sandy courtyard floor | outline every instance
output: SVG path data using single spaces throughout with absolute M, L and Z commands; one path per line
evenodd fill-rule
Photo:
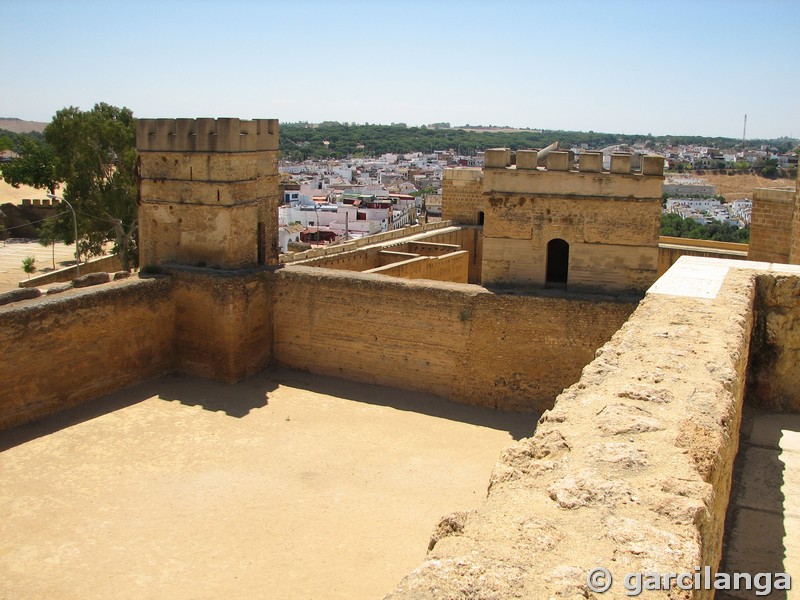
M 382 597 L 423 560 L 432 528 L 443 514 L 478 507 L 484 497 L 490 471 L 502 448 L 533 431 L 537 415 L 504 414 L 450 403 L 430 396 L 288 371 L 274 371 L 231 387 L 185 376 L 165 377 L 0 435 L 0 599 L 189 598 L 361 599 Z

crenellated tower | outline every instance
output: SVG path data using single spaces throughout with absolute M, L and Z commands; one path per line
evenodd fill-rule
M 658 269 L 658 244 L 661 208 L 664 158 L 653 155 L 642 157 L 637 170 L 633 167 L 631 154 L 612 154 L 609 169 L 604 169 L 602 153 L 582 152 L 577 167 L 572 152 L 524 150 L 487 149 L 484 169 L 450 169 L 445 172 L 443 190 L 443 218 L 481 229 L 481 284 L 489 286 L 506 288 L 530 288 L 553 287 L 581 291 L 608 293 L 643 292 L 656 280 Z
M 277 264 L 278 249 L 277 230 L 277 205 L 279 200 L 278 149 L 278 121 L 274 119 L 242 120 L 234 118 L 202 119 L 138 119 L 137 124 L 137 146 L 139 154 L 140 192 L 139 220 L 140 234 L 140 265 L 177 264 L 231 269 Z

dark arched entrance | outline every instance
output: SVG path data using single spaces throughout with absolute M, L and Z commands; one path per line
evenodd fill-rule
M 553 287 L 559 287 L 566 286 L 568 277 L 569 259 L 569 244 L 563 239 L 556 238 L 549 241 L 547 247 L 546 286 Z

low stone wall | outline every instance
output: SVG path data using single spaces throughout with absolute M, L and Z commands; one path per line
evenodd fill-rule
M 587 297 L 498 295 L 478 286 L 431 281 L 420 282 L 373 275 L 292 265 L 277 272 L 274 302 L 274 360 L 283 365 L 316 373 L 434 393 L 459 402 L 508 410 L 540 411 L 551 407 L 557 394 L 578 379 L 581 370 L 593 357 L 596 350 L 622 325 L 636 306 L 636 300 Z
M 280 255 L 279 260 L 280 264 L 286 264 L 345 252 L 349 252 L 369 245 L 381 243 L 414 235 L 448 228 L 452 225 L 450 221 L 441 221 L 435 223 L 419 224 L 356 239 L 345 243 L 313 249 L 297 253 L 288 253 Z
M 68 282 L 78 276 L 76 267 L 73 266 L 53 271 L 24 280 L 19 282 L 19 287 L 23 288 L 30 287 L 36 287 L 43 285 L 60 282 Z M 115 272 L 121 270 L 122 266 L 120 257 L 117 255 L 110 255 L 83 262 L 80 266 L 80 274 L 83 275 L 100 272 Z
M 0 430 L 27 422 L 50 413 L 79 404 L 173 370 L 175 361 L 174 334 L 174 307 L 170 281 L 166 279 L 150 280 L 129 279 L 100 286 L 73 290 L 54 296 L 24 301 L 0 307 Z
M 757 299 L 755 307 L 755 322 L 751 350 L 751 361 L 748 386 L 748 400 L 758 407 L 778 411 L 800 413 L 800 275 L 785 275 L 772 274 L 759 276 L 757 280 Z
M 662 275 L 682 256 L 695 256 L 711 258 L 743 260 L 748 260 L 748 244 L 717 242 L 710 240 L 696 240 L 666 236 L 660 236 L 659 241 L 658 266 L 658 276 Z
M 409 279 L 424 279 L 460 283 L 468 283 L 469 252 L 459 251 L 441 256 L 418 256 L 397 262 L 393 262 L 365 272 Z
M 488 497 L 478 511 L 454 514 L 442 520 L 431 539 L 427 560 L 405 578 L 387 598 L 416 600 L 470 597 L 493 598 L 600 598 L 587 588 L 587 576 L 594 567 L 607 568 L 615 584 L 602 598 L 628 598 L 624 583 L 626 573 L 695 573 L 695 566 L 709 566 L 714 573 L 720 561 L 725 517 L 738 438 L 752 322 L 751 309 L 755 293 L 755 270 L 709 267 L 716 280 L 698 281 L 680 274 L 673 282 L 662 279 L 629 319 L 583 371 L 580 380 L 559 396 L 553 409 L 543 415 L 533 436 L 505 449 L 490 478 Z M 654 592 L 644 597 L 710 599 L 714 590 L 682 591 L 673 586 L 670 591 Z M 698 267 L 681 259 L 696 278 Z

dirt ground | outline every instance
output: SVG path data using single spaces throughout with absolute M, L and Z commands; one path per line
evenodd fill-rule
M 723 195 L 728 202 L 739 199 L 746 198 L 752 199 L 754 189 L 759 188 L 790 187 L 795 187 L 796 181 L 789 179 L 768 179 L 752 174 L 722 175 L 716 175 L 705 170 L 702 175 L 696 175 L 692 177 L 703 179 L 717 187 L 717 193 Z
M 22 260 L 28 257 L 34 257 L 37 270 L 32 276 L 43 274 L 53 270 L 53 259 L 57 268 L 61 268 L 75 264 L 74 258 L 75 246 L 58 243 L 53 246 L 45 247 L 39 244 L 37 240 L 19 239 L 12 239 L 0 242 L 0 293 L 17 288 L 19 282 L 24 280 L 28 277 L 22 269 Z
M 452 511 L 477 508 L 485 496 L 490 471 L 501 450 L 516 438 L 532 434 L 537 415 L 504 414 L 450 403 L 431 396 L 279 370 L 230 386 L 183 376 L 169 376 L 0 435 L 0 598 L 336 599 L 381 598 L 424 559 L 429 537 L 440 517 Z

